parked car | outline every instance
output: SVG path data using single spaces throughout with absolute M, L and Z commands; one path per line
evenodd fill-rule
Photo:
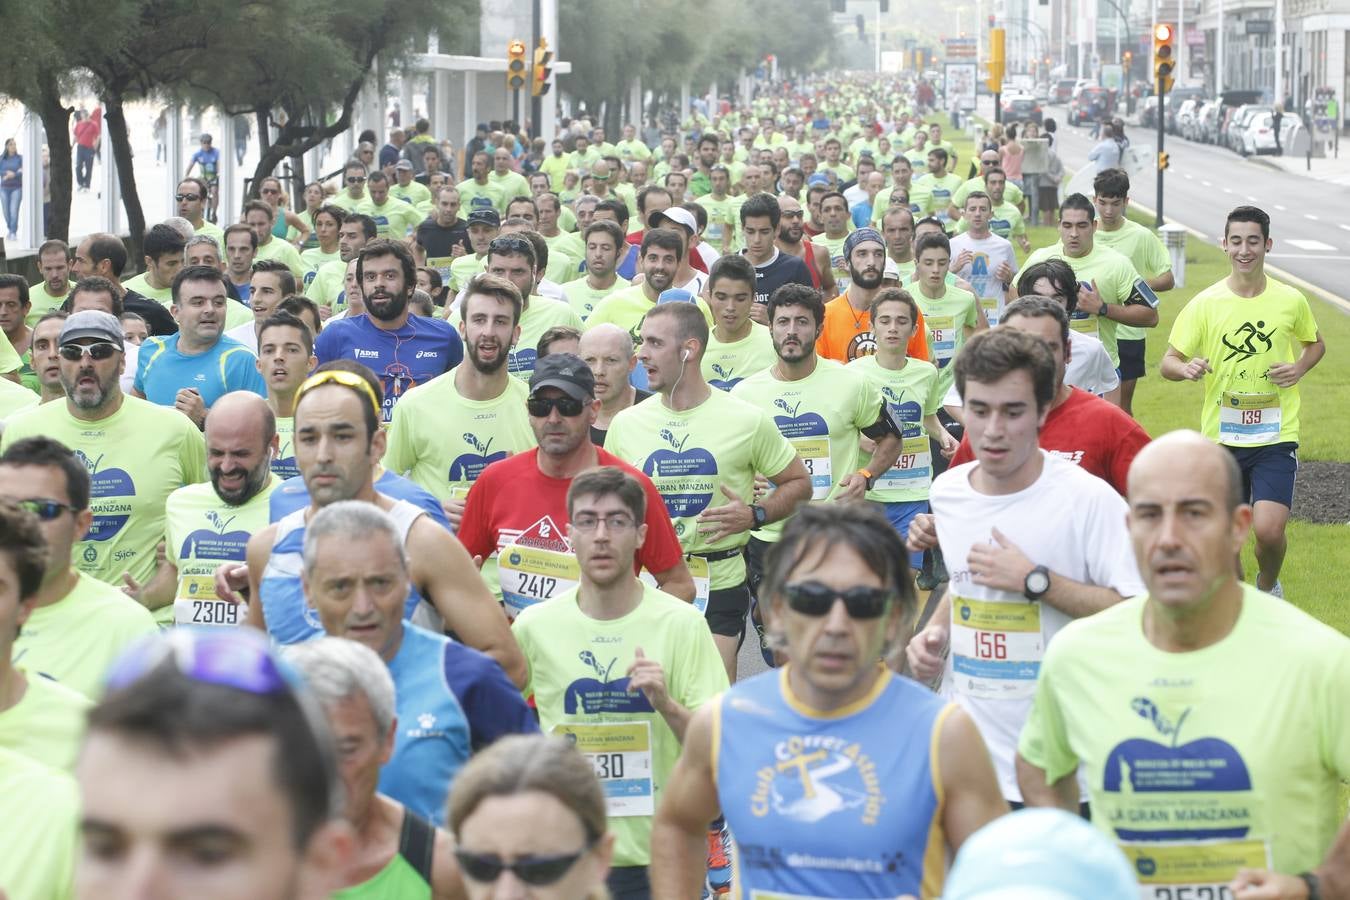
M 1182 135 L 1191 140 L 1199 142 L 1209 142 L 1219 107 L 1218 101 L 1205 101 L 1198 103 L 1193 115 L 1188 123 L 1183 128 Z
M 1277 146 L 1275 136 L 1273 112 L 1260 112 L 1250 118 L 1242 137 L 1241 153 L 1245 156 L 1276 152 Z M 1280 132 L 1280 147 L 1289 148 L 1291 134 L 1298 124 L 1298 119 L 1294 116 L 1286 115 L 1282 118 Z
M 1098 120 L 1110 114 L 1113 108 L 1112 95 L 1106 88 L 1093 84 L 1077 87 L 1069 104 L 1068 119 L 1069 125 L 1077 125 Z
M 1058 104 L 1064 104 L 1069 102 L 1072 96 L 1077 80 L 1070 78 L 1065 78 L 1057 80 L 1051 89 L 1051 102 Z
M 1246 130 L 1249 122 L 1259 114 L 1272 111 L 1269 106 L 1260 106 L 1249 104 L 1237 108 L 1229 120 L 1228 128 L 1225 134 L 1225 145 L 1235 152 L 1241 153 L 1243 144 L 1243 134 Z
M 1198 87 L 1178 87 L 1169 92 L 1165 109 L 1165 128 L 1170 133 L 1176 134 L 1180 133 L 1176 118 L 1185 102 L 1193 99 L 1198 100 L 1203 97 L 1203 89 Z
M 1033 97 L 1039 102 L 1043 104 L 1049 103 L 1051 94 L 1051 85 L 1047 82 L 1038 82 L 1035 86 L 1032 93 Z
M 1039 125 L 1043 119 L 1043 111 L 1040 104 L 1030 95 L 1022 94 L 1013 94 L 1002 97 L 1002 118 L 1003 122 L 1033 121 Z
M 1189 131 L 1194 121 L 1195 115 L 1202 102 L 1197 98 L 1191 98 L 1182 102 L 1175 115 L 1176 132 L 1183 137 L 1189 137 Z

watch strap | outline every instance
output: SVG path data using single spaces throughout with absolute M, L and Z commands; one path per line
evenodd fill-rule
M 1320 887 L 1320 883 L 1318 877 L 1311 872 L 1302 872 L 1297 877 L 1303 881 L 1307 887 L 1308 893 L 1308 900 L 1321 900 Z

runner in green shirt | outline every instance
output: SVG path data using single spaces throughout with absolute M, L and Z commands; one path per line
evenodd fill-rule
M 472 177 L 455 185 L 460 194 L 461 206 L 470 213 L 480 210 L 492 209 L 500 215 L 505 208 L 507 198 L 500 184 L 491 181 L 489 175 L 491 165 L 490 156 L 485 152 L 474 153 L 471 162 Z
M 34 326 L 47 310 L 59 307 L 63 304 L 73 285 L 69 278 L 70 270 L 70 249 L 66 243 L 58 239 L 49 239 L 40 246 L 38 252 L 39 269 L 43 280 L 32 288 L 30 295 L 31 305 L 25 323 L 30 327 Z
M 924 234 L 916 241 L 915 282 L 917 289 L 914 296 L 923 315 L 930 359 L 939 371 L 938 385 L 940 396 L 944 396 L 954 383 L 954 368 L 951 364 L 965 343 L 976 331 L 989 328 L 977 297 L 972 293 L 947 283 L 951 252 L 950 243 L 944 233 Z
M 167 307 L 173 302 L 171 289 L 174 277 L 183 267 L 185 240 L 179 233 L 169 226 L 160 224 L 152 227 L 146 233 L 143 247 L 145 271 L 125 281 L 122 286 L 126 290 L 134 291 L 159 302 Z M 267 229 L 270 237 L 271 217 L 269 207 Z
M 426 217 L 414 206 L 392 195 L 388 177 L 381 170 L 371 174 L 368 179 L 368 198 L 357 210 L 375 219 L 378 237 L 402 241 L 406 239 Z
M 702 374 L 710 385 L 721 390 L 729 391 L 746 378 L 772 367 L 778 361 L 768 327 L 752 321 L 751 311 L 755 306 L 756 270 L 744 254 L 722 257 L 713 265 L 708 282 L 708 303 L 713 315 L 714 324 L 702 362 Z
M 736 239 L 736 217 L 734 199 L 727 195 L 731 184 L 730 172 L 725 165 L 717 164 L 710 169 L 710 192 L 697 198 L 694 202 L 705 208 L 708 215 L 708 225 L 701 238 L 716 249 L 719 255 L 725 255 L 731 251 Z
M 1128 491 L 1130 536 L 1147 593 L 1067 625 L 1047 647 L 1030 715 L 1021 733 L 1017 762 L 1018 784 L 1027 803 L 1078 810 L 1080 766 L 1087 785 L 1093 822 L 1120 844 L 1140 878 L 1145 897 L 1218 896 L 1316 897 L 1315 878 L 1350 866 L 1350 840 L 1333 843 L 1342 820 L 1337 788 L 1350 776 L 1350 639 L 1293 606 L 1240 582 L 1233 564 L 1252 525 L 1252 508 L 1242 501 L 1242 474 L 1230 454 L 1195 432 L 1174 432 L 1143 447 L 1131 466 Z M 1246 894 L 1242 888 L 1263 882 L 1267 889 Z
M 632 287 L 629 281 L 617 275 L 616 270 L 620 252 L 626 253 L 628 248 L 622 228 L 616 223 L 606 220 L 596 220 L 586 230 L 584 236 L 584 257 L 586 264 L 586 273 L 584 277 L 567 283 L 566 292 L 570 304 L 584 322 L 604 298 L 616 292 Z

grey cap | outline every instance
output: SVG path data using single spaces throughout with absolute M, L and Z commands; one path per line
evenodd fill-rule
M 395 170 L 414 171 L 414 165 L 409 159 L 402 159 L 397 162 L 395 166 Z
M 94 338 L 114 343 L 119 350 L 124 350 L 124 338 L 118 319 L 109 313 L 91 309 L 72 314 L 66 319 L 61 331 L 59 341 L 60 345 L 86 338 Z
M 589 401 L 594 398 L 595 388 L 594 376 L 590 368 L 577 355 L 569 353 L 555 353 L 537 360 L 535 367 L 529 382 L 530 395 L 534 395 L 540 389 L 546 387 L 557 388 L 576 400 Z

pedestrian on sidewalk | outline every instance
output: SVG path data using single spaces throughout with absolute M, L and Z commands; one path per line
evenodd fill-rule
M 7 240 L 12 242 L 17 239 L 22 192 L 23 157 L 18 153 L 16 139 L 10 138 L 5 141 L 3 153 L 0 153 L 0 204 L 3 208 L 7 229 Z
M 1278 102 L 1273 109 L 1272 120 L 1277 156 L 1283 156 L 1283 151 L 1281 137 L 1281 133 L 1282 121 L 1284 117 L 1284 105 Z

